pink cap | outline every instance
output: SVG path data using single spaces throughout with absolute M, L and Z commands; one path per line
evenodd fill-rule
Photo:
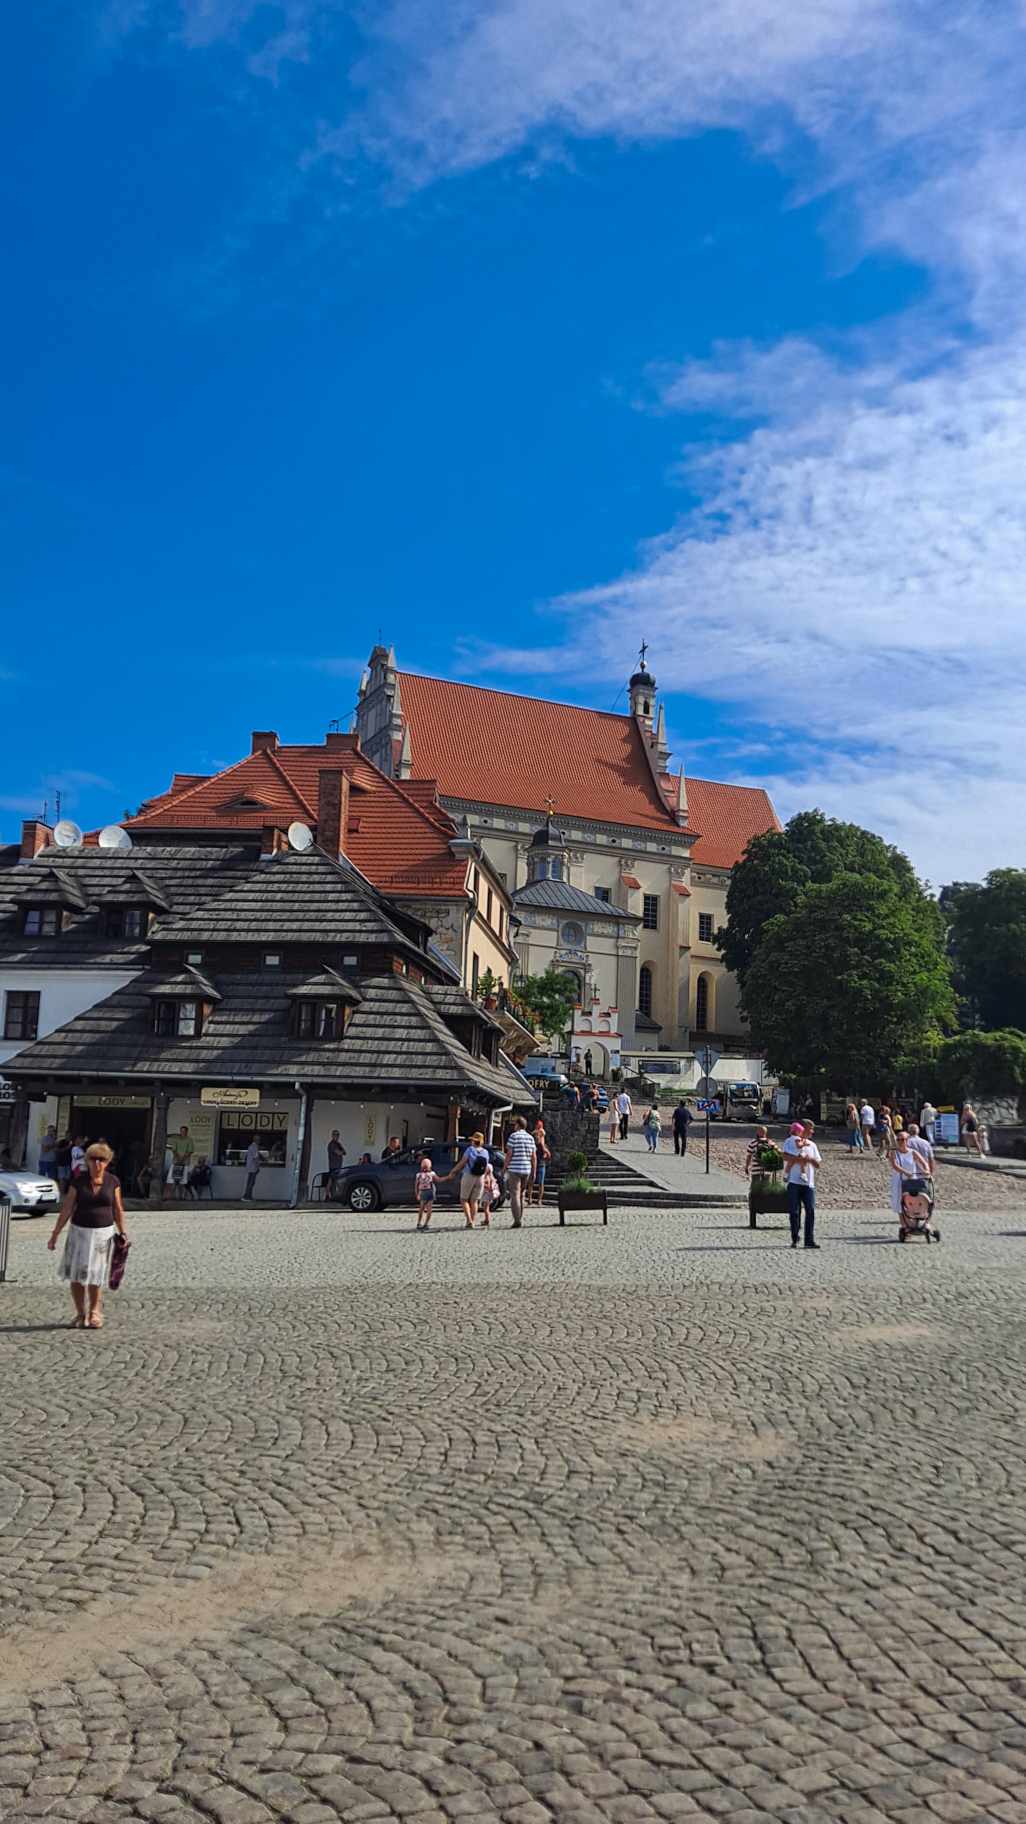
M 796 1122 L 791 1125 L 789 1132 L 793 1136 L 802 1135 L 804 1131 L 803 1125 L 800 1122 Z

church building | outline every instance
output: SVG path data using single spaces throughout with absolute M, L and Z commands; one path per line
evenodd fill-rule
M 354 726 L 362 753 L 393 779 L 436 782 L 439 802 L 480 845 L 513 900 L 518 925 L 515 941 L 522 972 L 534 974 L 553 964 L 574 974 L 581 986 L 581 1007 L 615 1010 L 623 1049 L 686 1051 L 707 1038 L 736 1050 L 746 1039 L 735 980 L 724 968 L 713 938 L 723 921 L 730 870 L 754 835 L 780 827 L 768 794 L 760 789 L 692 778 L 671 769 L 664 710 L 644 651 L 629 684 L 629 710 L 612 713 L 401 671 L 393 648 L 374 646 L 361 686 Z

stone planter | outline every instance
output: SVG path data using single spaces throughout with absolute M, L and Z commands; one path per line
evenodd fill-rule
M 758 1227 L 758 1215 L 788 1215 L 788 1197 L 786 1188 L 774 1182 L 770 1174 L 753 1174 L 750 1184 L 748 1199 L 749 1215 L 749 1225 L 752 1230 Z
M 558 1194 L 559 1226 L 565 1226 L 566 1212 L 583 1211 L 601 1211 L 604 1226 L 608 1224 L 608 1213 L 607 1194 L 603 1189 L 590 1192 L 576 1191 L 565 1191 L 561 1189 Z

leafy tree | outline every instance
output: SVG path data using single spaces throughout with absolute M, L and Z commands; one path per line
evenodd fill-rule
M 891 882 L 931 907 L 906 857 L 875 834 L 856 825 L 827 817 L 819 809 L 797 814 L 784 829 L 757 836 L 749 844 L 744 858 L 733 869 L 726 902 L 727 923 L 716 938 L 727 966 L 744 985 L 768 920 L 794 912 L 810 887 L 827 884 L 844 874 Z
M 928 1069 L 932 1093 L 944 1100 L 957 1102 L 967 1095 L 1009 1095 L 1026 1090 L 1026 1032 L 1010 1029 L 987 1032 L 961 1032 L 941 1042 L 931 1056 Z
M 949 944 L 956 988 L 963 998 L 968 1021 L 990 1029 L 1026 1029 L 1026 869 L 1006 868 L 989 872 L 984 883 L 955 883 L 941 890 L 940 904 L 949 921 Z
M 889 867 L 878 872 L 842 872 L 826 883 L 805 885 L 794 909 L 773 915 L 760 934 L 744 983 L 744 1000 L 756 1046 L 765 1049 L 771 1070 L 783 1076 L 851 1089 L 868 1088 L 902 1070 L 938 1043 L 942 1029 L 954 1021 L 954 1001 L 936 906 L 914 882 L 915 892 L 900 883 L 901 869 Z
M 554 1045 L 558 1045 L 571 1022 L 572 1014 L 578 999 L 578 988 L 575 979 L 551 965 L 542 975 L 518 977 L 515 985 L 517 994 L 530 1011 L 538 1028 Z

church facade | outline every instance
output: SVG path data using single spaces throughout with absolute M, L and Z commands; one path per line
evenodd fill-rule
M 377 645 L 362 680 L 354 725 L 362 753 L 392 778 L 436 782 L 439 802 L 482 848 L 514 901 L 519 968 L 534 975 L 553 963 L 576 977 L 583 1007 L 616 1008 L 623 1049 L 687 1051 L 707 1039 L 737 1050 L 747 1038 L 734 979 L 724 968 L 713 938 L 723 921 L 730 870 L 754 835 L 780 826 L 768 795 L 760 789 L 692 778 L 672 769 L 656 680 L 643 658 L 630 680 L 628 713 L 610 713 L 402 671 L 393 649 Z

